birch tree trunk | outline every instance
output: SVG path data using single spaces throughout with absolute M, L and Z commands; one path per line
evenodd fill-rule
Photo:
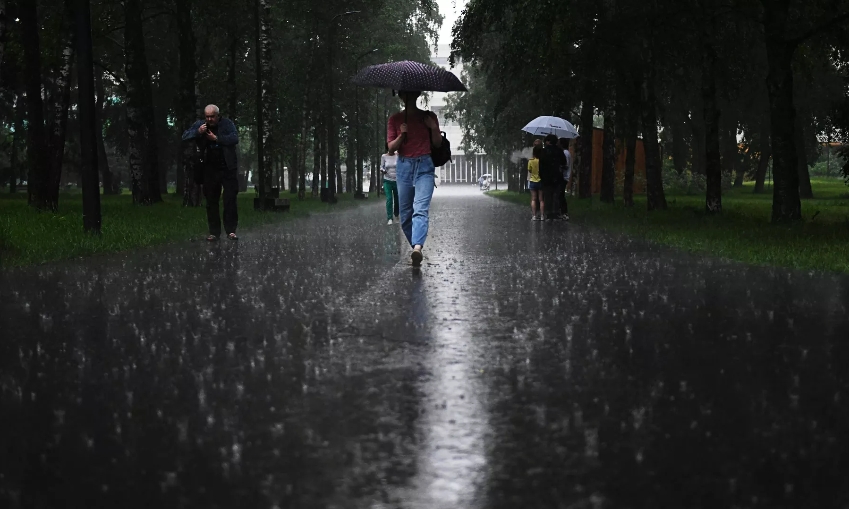
M 270 197 L 272 185 L 273 155 L 269 145 L 271 134 L 272 101 L 271 78 L 270 45 L 268 21 L 270 14 L 270 6 L 268 0 L 256 0 L 257 98 L 258 184 L 259 195 L 263 208 L 265 205 L 264 198 Z
M 321 179 L 320 175 L 321 161 L 320 132 L 318 124 L 313 127 L 313 167 L 311 189 L 313 199 L 318 196 L 320 191 L 320 183 Z
M 98 158 L 98 166 L 101 172 L 103 190 L 104 194 L 120 194 L 119 183 L 115 181 L 114 176 L 110 169 L 105 146 L 105 142 L 103 134 L 103 124 L 105 97 L 105 89 L 102 72 L 98 72 L 95 77 L 96 95 L 95 109 L 96 127 L 97 154 Z
M 605 203 L 614 203 L 615 198 L 615 116 L 612 101 L 608 104 L 612 105 L 605 111 L 604 120 L 604 138 L 602 146 L 603 155 L 600 200 Z
M 587 84 L 582 98 L 581 127 L 579 143 L 580 151 L 579 192 L 579 198 L 590 198 L 592 195 L 592 169 L 593 147 L 593 124 L 594 108 L 592 98 L 592 84 Z
M 24 108 L 22 104 L 22 94 L 18 94 L 15 100 L 15 109 L 14 132 L 12 139 L 12 143 L 10 159 L 10 170 L 9 193 L 17 193 L 17 184 L 21 174 L 19 166 L 19 148 L 22 141 L 24 129 Z
M 70 101 L 71 73 L 74 57 L 74 43 L 69 22 L 66 26 L 66 36 L 63 47 L 61 65 L 58 71 L 55 85 L 58 92 L 57 96 L 51 105 L 52 112 L 48 138 L 50 163 L 49 168 L 47 188 L 47 207 L 54 212 L 58 211 L 58 201 L 65 147 Z

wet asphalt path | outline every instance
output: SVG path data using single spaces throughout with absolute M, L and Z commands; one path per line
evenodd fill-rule
M 529 211 L 479 194 L 470 187 L 437 189 L 423 270 L 412 270 L 399 226 L 386 226 L 380 202 L 245 233 L 239 243 L 193 243 L 0 274 L 0 507 L 231 508 L 590 508 L 849 507 L 849 278 L 752 267 L 683 254 L 573 225 L 531 223 Z

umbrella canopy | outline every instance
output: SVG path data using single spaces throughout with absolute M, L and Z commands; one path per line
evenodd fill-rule
M 454 74 L 442 68 L 411 61 L 401 61 L 369 66 L 359 71 L 352 81 L 357 85 L 411 91 L 436 91 L 440 92 L 467 91 L 467 89 Z
M 534 135 L 543 135 L 554 134 L 559 138 L 566 138 L 569 139 L 579 137 L 577 130 L 573 124 L 561 118 L 552 116 L 540 116 L 528 123 L 522 130 Z

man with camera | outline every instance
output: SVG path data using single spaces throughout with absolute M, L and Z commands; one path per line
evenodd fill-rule
M 205 120 L 200 120 L 183 133 L 182 141 L 194 140 L 197 144 L 200 152 L 200 164 L 209 228 L 208 241 L 217 241 L 221 234 L 221 217 L 219 217 L 219 201 L 223 192 L 223 223 L 229 240 L 237 240 L 236 229 L 238 224 L 237 203 L 237 196 L 239 189 L 237 174 L 237 156 L 235 147 L 238 143 L 238 135 L 235 125 L 231 120 L 221 117 L 219 107 L 209 104 L 204 111 Z

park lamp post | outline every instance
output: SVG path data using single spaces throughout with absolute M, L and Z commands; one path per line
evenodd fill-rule
M 365 197 L 362 188 L 363 183 L 362 168 L 363 161 L 362 156 L 362 150 L 360 140 L 360 128 L 359 105 L 358 93 L 359 87 L 355 85 L 355 117 L 356 131 L 355 138 L 356 156 L 355 160 L 357 165 L 356 174 L 355 198 L 361 199 Z M 355 60 L 355 67 L 358 71 L 360 59 L 379 51 L 378 47 L 362 53 Z
M 333 48 L 334 44 L 333 37 L 337 20 L 342 17 L 360 13 L 358 10 L 345 12 L 335 15 L 331 20 L 328 29 L 328 79 L 329 91 L 327 95 L 327 125 L 329 140 L 328 169 L 327 192 L 327 201 L 332 204 L 336 203 L 336 170 L 338 147 L 338 134 L 335 129 L 333 107 L 333 94 L 334 90 L 333 79 Z

